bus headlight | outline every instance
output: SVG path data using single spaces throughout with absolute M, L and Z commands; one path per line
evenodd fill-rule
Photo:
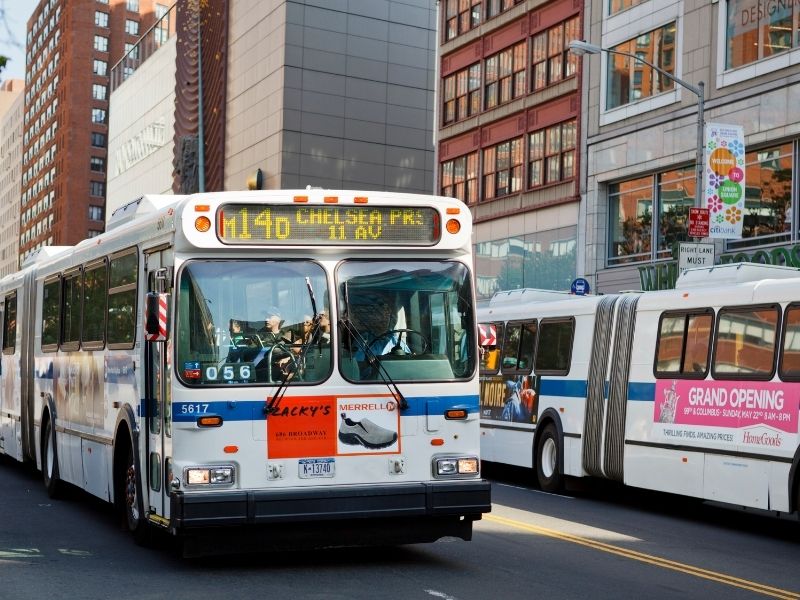
M 434 464 L 433 475 L 437 478 L 450 478 L 466 476 L 473 476 L 479 474 L 479 461 L 477 457 L 467 456 L 449 456 L 447 457 L 439 457 L 434 459 Z
M 184 469 L 184 480 L 187 486 L 219 486 L 232 485 L 235 481 L 235 467 L 231 465 L 224 465 L 222 466 L 206 466 L 188 467 Z

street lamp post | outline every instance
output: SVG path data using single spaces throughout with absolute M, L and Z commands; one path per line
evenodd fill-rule
M 648 66 L 667 78 L 694 93 L 697 97 L 698 103 L 697 126 L 696 167 L 696 182 L 695 207 L 702 207 L 703 168 L 704 124 L 704 82 L 700 81 L 696 86 L 682 80 L 651 63 L 631 53 L 605 48 L 579 40 L 571 40 L 568 47 L 572 53 L 577 55 L 606 53 L 626 56 Z

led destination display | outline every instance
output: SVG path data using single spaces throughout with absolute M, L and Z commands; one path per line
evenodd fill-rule
M 230 204 L 219 207 L 217 215 L 217 235 L 222 242 L 230 244 L 307 245 L 410 245 L 429 246 L 438 242 L 441 235 L 441 222 L 438 212 L 433 207 L 400 207 L 345 205 L 275 205 Z

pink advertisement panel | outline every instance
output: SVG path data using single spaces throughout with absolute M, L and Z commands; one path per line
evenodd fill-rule
M 654 406 L 654 423 L 691 425 L 733 429 L 762 425 L 788 433 L 798 433 L 798 415 L 800 411 L 800 386 L 796 383 L 766 382 L 672 380 L 657 380 L 656 385 L 656 396 Z

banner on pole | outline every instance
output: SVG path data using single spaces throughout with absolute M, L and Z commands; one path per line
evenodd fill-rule
M 745 204 L 745 149 L 743 128 L 741 126 L 715 123 L 708 123 L 705 127 L 705 144 L 703 178 L 703 189 L 704 207 L 709 210 L 709 238 L 741 238 Z

